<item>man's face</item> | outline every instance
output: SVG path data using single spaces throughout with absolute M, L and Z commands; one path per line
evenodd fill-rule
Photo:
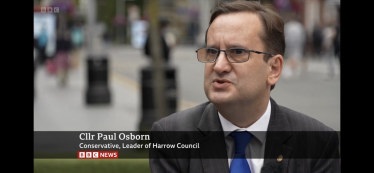
M 205 63 L 204 86 L 205 94 L 209 100 L 217 106 L 221 105 L 240 104 L 245 104 L 252 103 L 259 98 L 267 96 L 270 92 L 267 81 L 271 68 L 263 59 L 263 54 L 250 53 L 249 60 L 242 63 L 230 63 L 227 58 L 225 53 L 221 52 L 217 58 L 215 63 Z M 207 47 L 210 47 L 222 50 L 234 47 L 239 47 L 264 52 L 264 46 L 259 37 L 262 27 L 261 22 L 257 15 L 247 12 L 237 12 L 239 13 L 222 14 L 215 19 L 210 26 L 207 35 Z

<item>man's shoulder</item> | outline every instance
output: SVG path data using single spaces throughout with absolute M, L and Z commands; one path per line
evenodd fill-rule
M 185 130 L 187 131 L 191 130 L 195 130 L 206 108 L 209 104 L 212 104 L 208 101 L 191 108 L 190 108 L 180 111 L 174 113 L 155 122 L 156 123 L 160 125 L 165 131 L 181 131 Z
M 289 108 L 278 104 L 278 108 L 281 114 L 284 115 L 290 124 L 290 128 L 291 127 L 293 131 L 333 131 L 333 129 L 329 127 L 320 121 L 310 116 L 305 114 Z

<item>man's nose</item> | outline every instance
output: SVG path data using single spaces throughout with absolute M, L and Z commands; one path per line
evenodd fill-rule
M 232 68 L 230 63 L 226 54 L 226 52 L 221 51 L 221 53 L 220 51 L 216 60 L 213 68 L 214 70 L 215 71 L 220 74 L 221 73 L 230 72 Z

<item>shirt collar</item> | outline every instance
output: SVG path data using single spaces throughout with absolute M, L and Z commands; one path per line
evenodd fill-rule
M 266 133 L 268 126 L 270 118 L 271 110 L 271 105 L 270 100 L 269 100 L 267 108 L 264 114 L 254 123 L 250 126 L 246 128 L 240 128 L 237 126 L 233 124 L 222 116 L 218 111 L 218 113 L 222 127 L 223 130 L 225 134 L 225 137 L 229 135 L 231 132 L 236 131 L 246 131 L 250 132 L 258 139 L 263 143 L 265 142 L 266 135 L 265 131 Z

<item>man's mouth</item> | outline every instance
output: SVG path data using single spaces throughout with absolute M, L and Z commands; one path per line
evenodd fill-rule
M 226 79 L 221 79 L 215 78 L 217 79 L 214 79 L 212 84 L 213 88 L 221 90 L 223 89 L 227 89 L 227 87 L 229 87 L 231 83 L 231 81 Z
M 214 84 L 216 82 L 220 84 L 227 83 L 231 83 L 231 81 L 226 79 L 214 79 L 213 82 Z

